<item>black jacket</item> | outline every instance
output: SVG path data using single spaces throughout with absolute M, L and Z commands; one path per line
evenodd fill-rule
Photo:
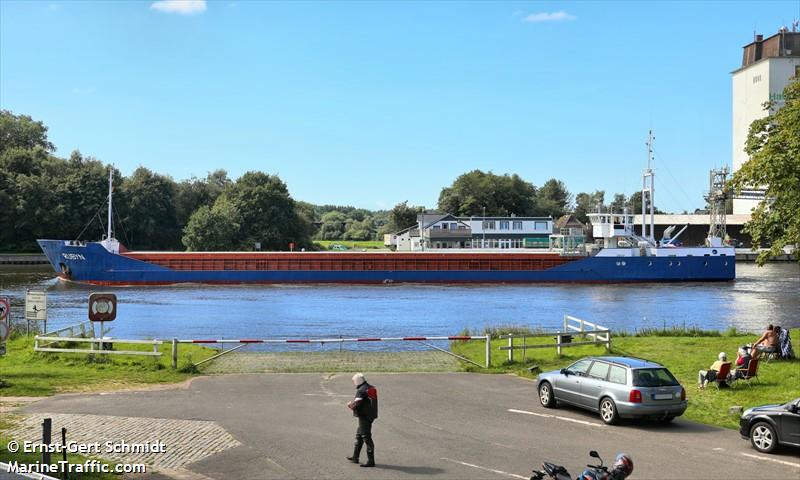
M 356 416 L 370 420 L 374 420 L 378 418 L 378 396 L 376 388 L 366 382 L 365 382 L 358 386 L 354 400 L 356 405 L 353 411 Z

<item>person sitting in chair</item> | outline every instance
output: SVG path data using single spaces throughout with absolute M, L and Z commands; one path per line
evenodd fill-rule
M 709 381 L 715 381 L 718 373 L 721 369 L 723 364 L 727 362 L 727 357 L 724 352 L 720 352 L 718 356 L 718 360 L 711 365 L 708 370 L 700 370 L 698 373 L 698 389 L 704 389 L 706 385 Z
M 752 358 L 750 354 L 750 350 L 743 347 L 740 347 L 737 352 L 737 358 L 735 362 L 735 366 L 729 375 L 729 381 L 734 381 L 738 379 L 743 377 L 749 366 L 750 362 Z
M 779 338 L 778 333 L 773 325 L 771 323 L 762 335 L 753 345 L 756 352 L 754 356 L 758 357 L 763 354 L 779 353 Z

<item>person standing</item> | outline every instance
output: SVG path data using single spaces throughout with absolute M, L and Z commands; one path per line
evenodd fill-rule
M 366 442 L 368 462 L 359 466 L 364 467 L 375 467 L 374 454 L 374 444 L 372 438 L 372 424 L 378 416 L 378 402 L 377 389 L 368 383 L 362 373 L 357 373 L 351 378 L 356 389 L 355 398 L 346 404 L 352 411 L 354 416 L 358 418 L 358 427 L 355 434 L 356 439 L 352 456 L 346 458 L 353 463 L 359 463 L 359 458 L 362 447 Z

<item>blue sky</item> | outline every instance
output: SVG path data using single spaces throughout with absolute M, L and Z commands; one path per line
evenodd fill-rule
M 701 207 L 710 167 L 731 163 L 731 72 L 741 64 L 741 47 L 752 40 L 754 29 L 768 36 L 800 15 L 800 2 L 421 2 L 312 2 L 200 1 L 171 8 L 170 2 L 17 2 L 2 0 L 0 4 L 0 108 L 30 115 L 48 125 L 59 155 L 66 156 L 74 149 L 116 165 L 127 175 L 140 165 L 183 179 L 223 167 L 234 178 L 251 169 L 280 174 L 295 198 L 316 203 L 348 204 L 372 209 L 387 208 L 402 200 L 434 207 L 440 190 L 460 174 L 476 168 L 502 173 L 517 173 L 538 186 L 551 177 L 562 179 L 573 193 L 598 189 L 630 193 L 640 187 L 648 128 L 656 134 L 656 205 L 671 212 Z

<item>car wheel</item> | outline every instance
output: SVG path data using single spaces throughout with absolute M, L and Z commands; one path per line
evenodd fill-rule
M 556 402 L 551 384 L 545 381 L 540 384 L 538 391 L 541 404 L 546 408 L 555 408 Z
M 763 422 L 754 424 L 750 431 L 750 439 L 754 448 L 759 451 L 765 453 L 771 453 L 776 449 L 778 442 L 774 428 L 770 424 Z
M 607 424 L 612 425 L 618 423 L 619 417 L 616 406 L 612 399 L 608 397 L 604 397 L 600 403 L 600 415 L 602 420 Z

